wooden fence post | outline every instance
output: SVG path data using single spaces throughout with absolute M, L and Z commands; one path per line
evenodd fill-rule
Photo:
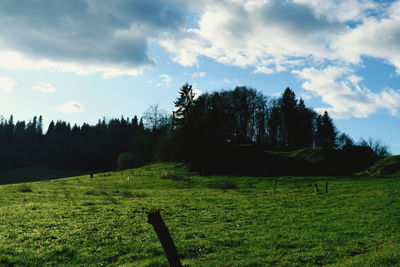
M 325 190 L 325 194 L 329 193 L 328 192 L 328 181 L 326 181 Z
M 182 267 L 177 250 L 169 233 L 168 229 L 163 220 L 161 216 L 159 211 L 155 211 L 148 214 L 148 223 L 152 224 L 157 235 L 161 243 L 170 266 L 173 267 Z
M 274 195 L 276 192 L 276 178 L 274 181 Z
M 314 186 L 315 186 L 315 194 L 318 194 L 318 186 L 316 182 Z

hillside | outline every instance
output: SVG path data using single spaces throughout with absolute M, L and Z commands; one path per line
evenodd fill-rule
M 378 161 L 364 172 L 362 174 L 366 175 L 377 176 L 400 176 L 400 155 L 396 155 L 398 156 L 393 156 L 382 159 Z
M 28 265 L 33 266 L 50 265 L 167 266 L 167 261 L 153 228 L 147 222 L 147 213 L 153 210 L 160 210 L 175 242 L 184 266 L 268 266 L 272 265 L 285 266 L 318 266 L 322 265 L 345 266 L 384 266 L 400 264 L 400 225 L 398 220 L 400 212 L 400 178 L 296 177 L 265 178 L 255 177 L 204 176 L 189 172 L 185 165 L 177 163 L 161 163 L 121 172 L 95 174 L 93 179 L 87 175 L 47 181 L 0 186 L 0 227 L 2 234 L 0 238 L 0 265 Z M 319 185 L 320 192 L 315 194 L 314 183 Z M 325 194 L 325 181 L 328 181 L 329 191 Z
M 260 147 L 253 145 L 240 145 L 232 148 L 221 153 L 216 153 L 209 155 L 206 169 L 211 170 L 211 173 L 221 173 L 235 175 L 276 176 L 283 176 L 287 175 L 298 176 L 333 175 L 352 175 L 357 172 L 363 171 L 371 166 L 379 159 L 375 154 L 348 150 L 338 150 L 326 148 L 305 148 L 298 150 L 287 152 L 265 151 Z

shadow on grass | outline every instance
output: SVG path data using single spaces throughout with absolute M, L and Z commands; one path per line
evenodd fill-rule
M 27 168 L 24 168 L 12 170 L 4 171 L 0 171 L 0 185 L 10 184 L 39 181 L 56 179 L 59 178 L 63 178 L 67 177 L 84 175 L 89 173 L 88 171 L 72 170 L 60 170 L 42 167 L 31 167 Z

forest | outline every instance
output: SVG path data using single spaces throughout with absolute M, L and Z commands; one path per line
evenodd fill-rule
M 311 108 L 306 106 L 302 99 L 298 99 L 293 91 L 288 87 L 279 98 L 271 98 L 254 89 L 242 86 L 235 89 L 195 95 L 192 85 L 186 83 L 179 89 L 179 96 L 174 103 L 176 109 L 170 114 L 155 105 L 150 107 L 140 119 L 136 115 L 132 118 L 102 119 L 95 125 L 84 124 L 80 126 L 61 121 L 51 121 L 45 132 L 42 116 L 34 117 L 29 122 L 21 121 L 14 122 L 13 115 L 8 119 L 0 118 L 0 170 L 11 169 L 34 166 L 43 166 L 60 169 L 76 169 L 92 171 L 103 171 L 136 167 L 153 161 L 185 161 L 195 170 L 205 173 L 226 171 L 235 160 L 240 163 L 240 159 L 256 161 L 264 156 L 263 151 L 287 152 L 304 148 L 324 148 L 334 150 L 339 150 L 357 143 L 346 134 L 338 132 L 328 113 L 318 114 Z M 377 157 L 389 156 L 388 148 L 379 141 L 361 140 L 357 145 L 371 148 Z

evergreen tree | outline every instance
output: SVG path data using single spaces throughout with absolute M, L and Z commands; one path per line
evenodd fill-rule
M 55 128 L 55 124 L 53 120 L 52 120 L 49 125 L 47 130 L 46 135 L 47 136 L 54 134 Z
M 329 115 L 327 111 L 325 111 L 323 115 L 318 115 L 316 122 L 317 122 L 316 129 L 317 127 L 316 136 L 316 146 L 330 148 L 336 148 L 337 146 L 336 142 L 337 138 L 337 132 L 334 125 L 332 120 Z
M 41 115 L 40 115 L 38 119 L 38 121 L 36 127 L 36 134 L 40 136 L 44 135 L 43 134 L 43 119 Z
M 281 130 L 280 134 L 282 135 L 281 139 L 283 143 L 284 150 L 292 150 L 297 148 L 297 144 L 296 140 L 298 120 L 297 115 L 297 101 L 294 92 L 290 88 L 286 88 L 281 98 L 280 103 L 281 101 L 280 108 L 282 113 Z
M 300 99 L 299 103 L 297 107 L 297 111 L 296 132 L 296 140 L 295 144 L 296 148 L 312 147 L 314 136 L 314 126 L 315 112 L 305 106 L 303 99 Z
M 193 106 L 195 95 L 193 91 L 193 87 L 186 82 L 181 88 L 179 92 L 179 98 L 174 102 L 176 109 L 173 120 L 176 120 L 178 125 L 180 125 L 184 124 L 187 120 L 188 113 L 189 113 L 192 106 Z

